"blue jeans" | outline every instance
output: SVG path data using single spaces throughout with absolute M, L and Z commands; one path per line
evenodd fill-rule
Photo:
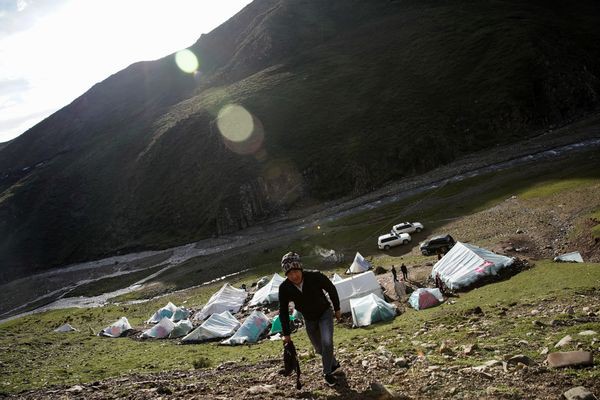
M 305 320 L 306 330 L 308 336 L 317 354 L 321 355 L 324 375 L 332 372 L 332 366 L 336 364 L 337 362 L 334 356 L 333 347 L 333 312 L 331 309 L 327 309 L 318 320 Z

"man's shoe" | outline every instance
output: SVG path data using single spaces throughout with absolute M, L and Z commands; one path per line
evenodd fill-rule
M 324 377 L 324 379 L 327 385 L 331 387 L 335 385 L 337 382 L 336 378 L 331 374 L 325 374 Z
M 340 364 L 339 362 L 336 362 L 336 364 L 332 365 L 332 369 L 331 372 L 332 374 L 337 370 L 339 369 L 341 365 Z

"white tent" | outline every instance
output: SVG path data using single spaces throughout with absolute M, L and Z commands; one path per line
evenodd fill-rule
M 333 283 L 337 290 L 340 301 L 340 308 L 342 313 L 350 312 L 350 299 L 355 298 L 362 297 L 371 293 L 383 299 L 383 292 L 380 285 L 372 271 L 367 271 L 367 272 L 344 279 Z
M 488 250 L 469 244 L 456 242 L 452 249 L 435 264 L 430 275 L 434 278 L 438 274 L 447 287 L 452 290 L 468 286 L 485 276 L 496 275 L 500 269 L 504 268 L 513 264 L 514 259 L 494 253 Z
M 250 306 L 254 306 L 260 304 L 267 304 L 278 301 L 278 296 L 279 286 L 286 279 L 279 275 L 280 274 L 275 273 L 267 284 L 256 292 L 253 297 L 249 303 Z
M 358 252 L 357 252 L 353 261 L 353 262 L 346 272 L 346 274 L 359 273 L 365 272 L 366 271 L 372 268 L 371 264 Z
M 255 310 L 244 322 L 242 325 L 232 337 L 220 343 L 223 344 L 230 345 L 248 343 L 256 343 L 261 335 L 268 327 L 270 322 L 268 317 L 262 312 Z
M 148 321 L 145 322 L 150 323 L 156 323 L 160 322 L 163 318 L 171 318 L 176 310 L 177 310 L 177 307 L 171 302 L 168 303 L 168 304 L 157 311 L 154 314 Z
M 336 282 L 343 280 L 343 279 L 340 275 L 339 276 L 336 272 L 331 279 L 331 281 L 335 283 Z
M 225 311 L 229 311 L 233 313 L 237 313 L 244 303 L 248 293 L 244 290 L 235 288 L 226 282 L 217 293 L 212 295 L 207 304 L 203 307 L 201 311 L 194 315 L 193 320 L 196 321 L 203 321 L 208 317 L 215 313 L 221 313 Z
M 195 329 L 182 339 L 183 342 L 196 342 L 205 341 L 218 338 L 224 338 L 232 336 L 240 326 L 240 322 L 228 311 L 224 311 L 220 313 L 213 313 L 204 323 Z
M 392 304 L 388 303 L 384 300 L 372 293 L 363 297 L 350 299 L 350 304 L 353 321 L 353 326 L 358 327 L 367 326 L 375 322 L 389 320 L 394 318 L 396 314 L 396 307 Z
M 193 325 L 191 321 L 187 319 L 180 321 L 176 323 L 173 329 L 170 333 L 168 338 L 178 338 L 184 336 L 185 336 L 193 329 Z
M 101 336 L 105 336 L 114 338 L 119 337 L 125 332 L 132 329 L 132 328 L 126 317 L 122 317 L 111 325 L 103 329 L 99 334 Z
M 583 263 L 584 261 L 580 253 L 576 251 L 577 252 L 572 252 L 560 255 L 554 258 L 555 263 L 556 262 L 572 262 Z
M 145 331 L 141 334 L 141 338 L 164 338 L 168 337 L 175 327 L 175 323 L 170 320 L 169 317 L 164 317 L 154 326 L 152 328 Z
M 409 303 L 415 310 L 420 310 L 436 306 L 442 303 L 444 300 L 443 296 L 441 292 L 438 288 L 419 288 L 413 292 L 409 298 Z
M 74 331 L 78 331 L 78 330 L 74 328 L 74 327 L 67 323 L 66 323 L 55 329 L 54 328 L 54 332 L 61 333 L 65 333 Z

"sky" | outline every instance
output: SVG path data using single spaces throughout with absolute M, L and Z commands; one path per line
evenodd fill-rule
M 136 62 L 157 59 L 186 48 L 196 42 L 202 33 L 208 33 L 231 17 L 252 0 L 0 0 L 0 143 L 11 140 L 81 95 L 96 83 Z

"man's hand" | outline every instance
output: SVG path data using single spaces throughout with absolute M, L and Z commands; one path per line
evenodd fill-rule
M 336 311 L 335 312 L 335 317 L 338 323 L 339 322 L 341 321 L 341 312 L 342 311 L 338 310 Z
M 286 344 L 290 342 L 291 342 L 291 336 L 289 335 L 285 336 L 283 336 L 283 343 Z

